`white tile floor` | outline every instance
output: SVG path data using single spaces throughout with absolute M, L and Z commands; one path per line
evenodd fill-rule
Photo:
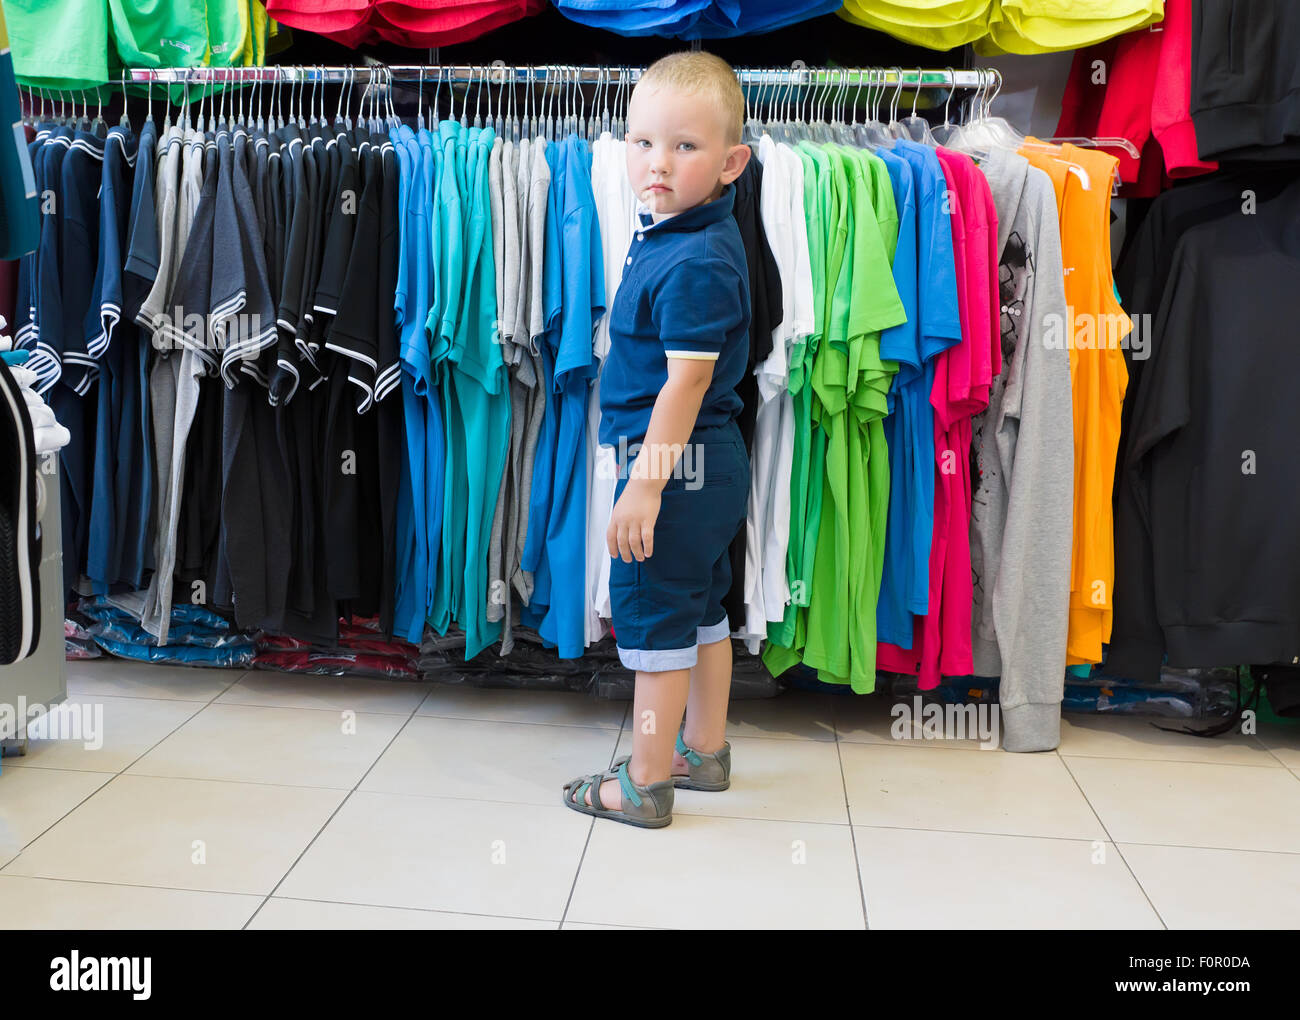
M 628 706 L 575 695 L 475 690 L 389 682 L 182 669 L 100 661 L 69 664 L 69 701 L 103 706 L 105 739 L 97 750 L 69 741 L 32 741 L 27 757 L 3 759 L 0 796 L 0 925 L 21 928 L 538 928 L 677 927 L 992 928 L 1291 928 L 1300 916 L 1300 726 L 1264 726 L 1258 735 L 1206 740 L 1158 731 L 1139 719 L 1070 717 L 1058 752 L 1030 755 L 981 750 L 972 741 L 895 741 L 882 700 L 793 693 L 775 701 L 737 703 L 732 710 L 733 788 L 723 795 L 679 791 L 673 826 L 650 832 L 576 815 L 558 803 L 564 780 L 605 766 L 629 744 Z

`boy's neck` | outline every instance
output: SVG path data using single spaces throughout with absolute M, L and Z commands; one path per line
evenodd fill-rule
M 692 209 L 701 207 L 719 199 L 722 196 L 725 186 L 720 180 L 706 199 L 694 206 L 673 213 L 661 214 L 651 212 L 652 222 L 657 224 L 691 210 Z

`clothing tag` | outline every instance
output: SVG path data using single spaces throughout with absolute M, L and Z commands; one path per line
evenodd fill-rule
M 26 199 L 34 199 L 37 193 L 35 187 L 34 176 L 30 160 L 30 156 L 22 122 L 18 121 L 12 125 L 22 173 Z

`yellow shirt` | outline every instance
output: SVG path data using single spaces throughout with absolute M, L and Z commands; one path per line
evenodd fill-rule
M 1032 54 L 1085 47 L 1126 32 L 1140 29 L 1163 20 L 1164 0 L 998 0 L 991 12 L 987 37 L 976 42 L 976 54 L 988 56 L 1003 53 Z
M 890 3 L 883 0 L 847 0 L 838 12 L 845 20 L 884 32 L 909 43 L 939 50 L 949 50 L 972 42 L 986 34 L 993 0 L 919 0 L 913 3 Z

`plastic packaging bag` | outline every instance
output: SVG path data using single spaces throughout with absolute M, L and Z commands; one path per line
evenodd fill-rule
M 608 636 L 589 647 L 580 659 L 561 659 L 553 648 L 547 648 L 535 630 L 521 626 L 514 627 L 515 646 L 509 655 L 501 656 L 497 646 L 490 647 L 468 662 L 463 658 L 465 638 L 462 632 L 450 631 L 444 636 L 427 632 L 420 648 L 419 667 L 421 678 L 435 682 L 495 688 L 575 691 L 615 700 L 632 700 L 636 674 L 621 665 L 614 639 Z M 733 642 L 733 677 L 731 697 L 737 700 L 778 696 L 787 686 L 771 676 L 759 657 L 749 655 L 742 642 Z
M 312 675 L 355 676 L 385 679 L 418 681 L 419 674 L 413 660 L 399 656 L 370 654 L 362 652 L 336 651 L 322 652 L 305 649 L 278 650 L 268 649 L 259 651 L 252 661 L 253 668 Z

